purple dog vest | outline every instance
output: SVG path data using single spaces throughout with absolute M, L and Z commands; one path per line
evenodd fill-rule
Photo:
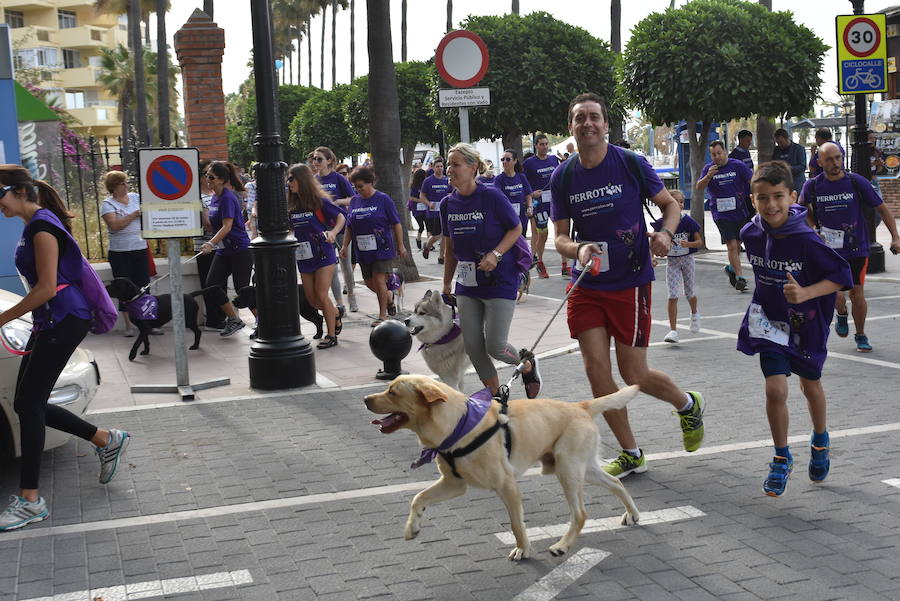
M 136 299 L 123 303 L 130 317 L 134 321 L 152 321 L 158 319 L 158 297 L 148 294 L 144 294 Z

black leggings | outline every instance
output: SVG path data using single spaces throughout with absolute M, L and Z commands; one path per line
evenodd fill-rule
M 230 274 L 236 292 L 250 284 L 253 261 L 250 249 L 245 249 L 234 255 L 215 255 L 206 278 L 205 286 L 219 286 L 227 293 L 227 281 Z
M 19 418 L 22 450 L 20 485 L 21 489 L 38 489 L 41 458 L 45 442 L 45 426 L 91 441 L 98 428 L 62 407 L 47 402 L 59 376 L 73 352 L 86 335 L 90 326 L 89 321 L 70 315 L 51 329 L 32 334 L 26 348 L 32 350 L 29 354 L 22 357 L 17 378 L 14 407 Z

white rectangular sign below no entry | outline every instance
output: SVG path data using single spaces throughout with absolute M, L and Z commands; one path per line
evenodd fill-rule
M 486 88 L 442 89 L 438 90 L 439 107 L 444 108 L 470 107 L 479 106 L 487 106 L 491 104 L 490 99 L 490 89 Z

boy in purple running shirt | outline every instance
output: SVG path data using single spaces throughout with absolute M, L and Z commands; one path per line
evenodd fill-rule
M 798 195 L 791 189 L 793 177 L 787 164 L 779 160 L 761 164 L 752 180 L 753 201 L 758 214 L 740 232 L 756 281 L 753 297 L 740 327 L 737 349 L 748 355 L 759 354 L 761 369 L 765 378 L 766 409 L 776 453 L 763 486 L 765 494 L 776 497 L 782 495 L 793 468 L 793 460 L 788 445 L 788 378 L 792 372 L 799 376 L 801 389 L 807 400 L 813 427 L 808 475 L 813 482 L 822 482 L 829 472 L 829 438 L 826 425 L 826 400 L 820 378 L 827 351 L 826 346 L 837 290 L 853 286 L 848 263 L 824 243 L 806 221 L 806 208 L 792 204 Z

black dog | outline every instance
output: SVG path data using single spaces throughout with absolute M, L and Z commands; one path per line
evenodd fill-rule
M 148 293 L 141 294 L 141 289 L 128 278 L 115 278 L 106 287 L 110 297 L 118 299 L 130 308 L 129 313 L 139 332 L 129 354 L 129 361 L 134 361 L 139 347 L 143 342 L 144 348 L 140 355 L 149 355 L 149 336 L 151 328 L 159 328 L 172 320 L 171 294 L 165 294 L 154 296 Z M 185 319 L 185 327 L 194 332 L 194 344 L 188 348 L 194 350 L 199 348 L 201 333 L 197 319 L 199 307 L 194 297 L 211 294 L 219 305 L 227 303 L 227 297 L 221 288 L 214 286 L 183 295 Z M 155 316 L 149 319 L 139 319 L 138 315 Z M 216 293 L 221 296 L 220 300 L 215 298 Z
M 312 337 L 315 339 L 321 339 L 323 335 L 323 317 L 318 310 L 309 303 L 305 296 L 302 284 L 298 284 L 299 308 L 299 315 L 316 326 L 316 335 Z M 255 311 L 257 305 L 256 292 L 256 286 L 247 286 L 237 291 L 237 295 L 233 300 L 233 305 L 237 308 L 247 308 Z

